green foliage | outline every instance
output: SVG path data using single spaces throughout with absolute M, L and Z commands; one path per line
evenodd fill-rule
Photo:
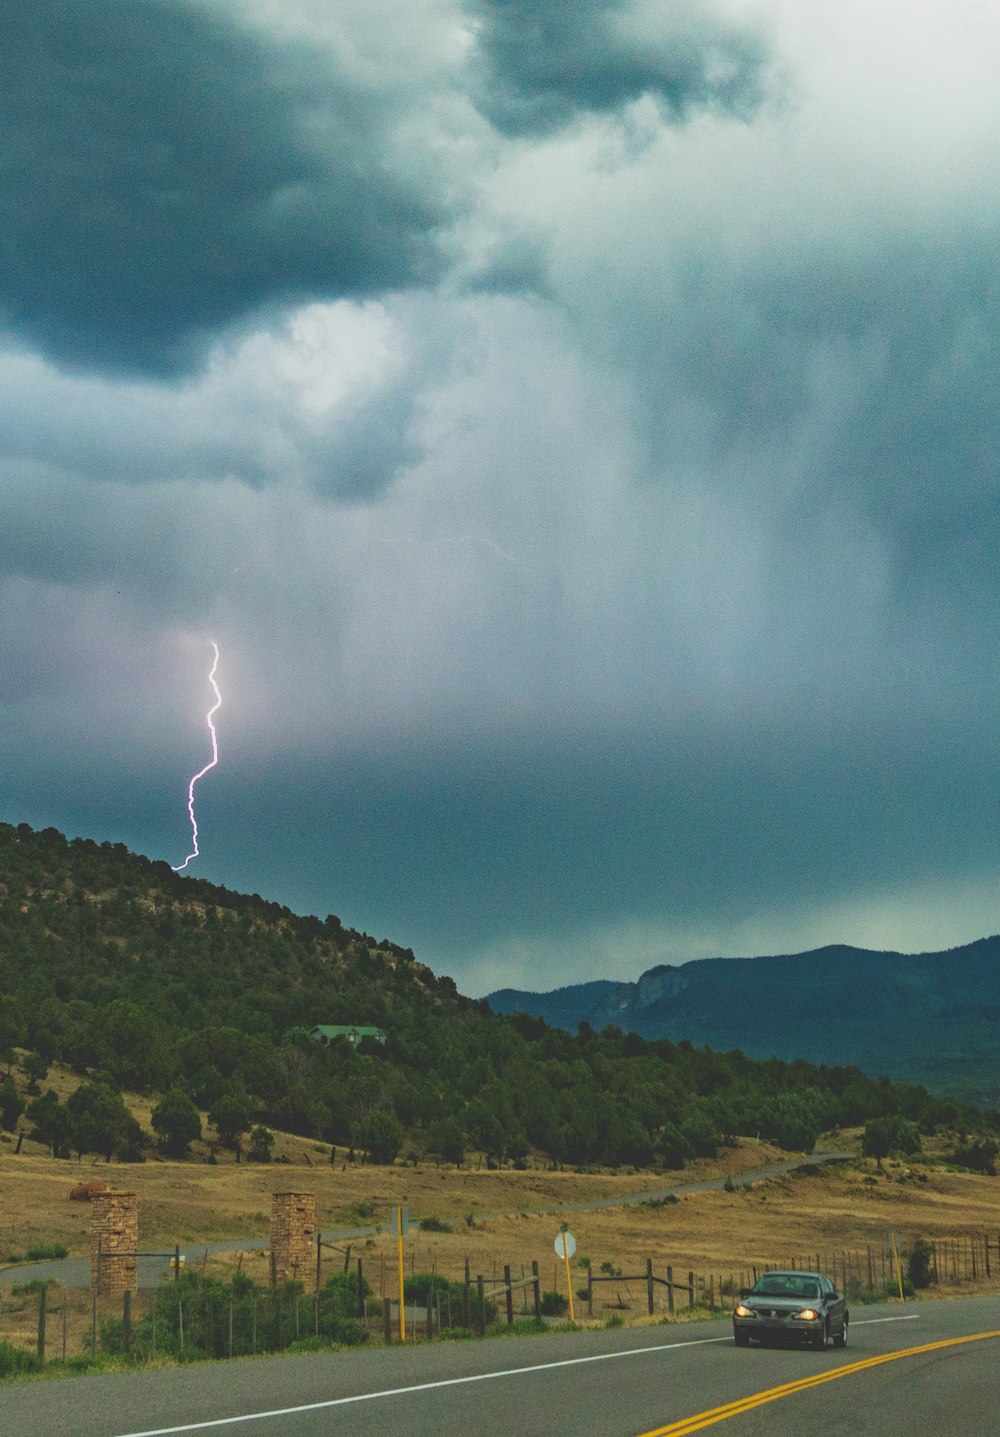
M 561 1316 L 568 1310 L 568 1298 L 558 1291 L 546 1290 L 541 1294 L 540 1307 L 543 1316 Z
M 898 1113 L 872 1119 L 865 1126 L 862 1138 L 862 1152 L 867 1156 L 875 1157 L 879 1167 L 886 1156 L 897 1151 L 905 1155 L 914 1155 L 921 1151 L 921 1140 L 916 1125 Z
M 921 1237 L 917 1237 L 912 1241 L 907 1258 L 907 1276 L 914 1289 L 928 1288 L 932 1280 L 932 1268 L 933 1250 L 930 1244 Z
M 39 1082 L 45 1078 L 48 1072 L 50 1065 L 48 1058 L 37 1052 L 30 1052 L 22 1062 L 22 1068 L 28 1080 L 28 1091 L 37 1095 Z
M 65 1259 L 69 1252 L 63 1243 L 53 1242 L 38 1242 L 28 1248 L 26 1254 L 26 1261 L 41 1261 L 49 1259 Z
M 357 1144 L 367 1150 L 371 1161 L 377 1164 L 391 1164 L 395 1159 L 403 1142 L 403 1127 L 394 1114 L 383 1110 L 368 1113 L 357 1125 Z
M 367 1330 L 359 1319 L 362 1298 L 371 1292 L 366 1279 L 360 1289 L 356 1270 L 334 1274 L 326 1281 L 320 1294 L 319 1326 L 321 1334 L 330 1342 L 344 1346 L 357 1346 L 368 1342 Z
M 30 1103 L 27 1108 L 26 1113 L 34 1135 L 41 1141 L 49 1145 L 57 1158 L 67 1156 L 72 1129 L 72 1121 L 68 1110 L 59 1100 L 52 1089 Z
M 202 1131 L 200 1114 L 188 1094 L 177 1088 L 170 1090 L 151 1112 L 151 1123 L 166 1151 L 177 1158 L 183 1156 L 191 1142 L 200 1139 Z
M 238 1147 L 241 1136 L 249 1131 L 251 1125 L 250 1108 L 245 1098 L 237 1094 L 227 1092 L 222 1094 L 209 1109 L 209 1121 L 215 1126 L 221 1141 L 231 1148 Z
M 421 1220 L 419 1224 L 421 1230 L 426 1232 L 439 1233 L 451 1233 L 453 1229 L 450 1224 L 436 1217 L 428 1217 Z
M 13 1346 L 4 1341 L 0 1341 L 0 1379 L 4 1379 L 40 1371 L 42 1364 L 36 1354 Z
M 271 1151 L 275 1141 L 272 1133 L 265 1126 L 257 1125 L 251 1129 L 247 1154 L 248 1162 L 269 1163 L 271 1159 Z
M 80 1155 L 95 1151 L 109 1159 L 116 1155 L 128 1161 L 141 1158 L 142 1133 L 138 1124 L 126 1107 L 119 1091 L 108 1081 L 84 1082 L 70 1097 L 65 1105 L 69 1123 L 69 1143 Z
M 996 1176 L 996 1159 L 1000 1150 L 996 1141 L 990 1139 L 957 1145 L 950 1159 L 953 1164 L 971 1171 Z
M 26 1113 L 34 1132 L 59 1155 L 74 1150 L 137 1156 L 136 1130 L 123 1131 L 106 1093 L 122 1086 L 165 1093 L 153 1130 L 178 1153 L 197 1135 L 195 1104 L 209 1112 L 226 1142 L 238 1142 L 246 1130 L 240 1100 L 259 1121 L 250 1136 L 248 1158 L 268 1159 L 271 1127 L 278 1125 L 385 1163 L 395 1160 L 404 1142 L 456 1164 L 472 1151 L 492 1165 L 525 1164 L 531 1151 L 570 1166 L 662 1163 L 678 1169 L 692 1156 L 712 1154 L 734 1134 L 760 1132 L 780 1145 L 808 1150 L 819 1131 L 841 1124 L 892 1122 L 896 1132 L 888 1151 L 905 1148 L 913 1133 L 963 1123 L 974 1141 L 990 1140 L 1000 1121 L 912 1087 L 871 1080 L 856 1069 L 767 1061 L 606 1030 L 573 1036 L 535 1019 L 499 1017 L 417 963 L 408 949 L 353 931 L 334 918 L 299 917 L 277 904 L 228 891 L 107 845 L 0 823 L 0 879 L 10 900 L 0 905 L 0 951 L 4 956 L 4 992 L 0 997 L 0 1057 L 18 1046 L 76 1067 L 86 1081 L 72 1113 L 52 1092 L 33 1100 Z M 320 1046 L 306 1036 L 315 1023 L 359 1023 L 381 1026 L 388 1043 Z M 7 1127 L 20 1096 L 1 1084 L 0 1118 Z
M 0 1125 L 9 1131 L 13 1131 L 26 1106 L 25 1101 L 19 1093 L 12 1079 L 8 1076 L 0 1085 Z

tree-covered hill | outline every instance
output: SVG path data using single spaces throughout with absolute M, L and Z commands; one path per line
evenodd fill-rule
M 89 1080 L 72 1123 L 39 1098 L 23 1119 L 54 1144 L 140 1153 L 135 1137 L 113 1127 L 110 1094 L 115 1086 L 166 1093 L 177 1112 L 192 1105 L 228 1116 L 215 1122 L 237 1143 L 248 1122 L 273 1124 L 390 1160 L 400 1151 L 431 1152 L 456 1162 L 466 1150 L 485 1153 L 490 1161 L 524 1161 L 532 1150 L 567 1164 L 681 1164 L 686 1156 L 711 1152 L 727 1135 L 753 1132 L 789 1147 L 809 1149 L 820 1130 L 896 1114 L 926 1130 L 957 1123 L 982 1132 L 1000 1120 L 932 1098 L 922 1089 L 873 1080 L 854 1068 L 765 1061 L 623 1034 L 616 1029 L 570 1035 L 527 1016 L 504 1017 L 459 994 L 450 978 L 436 976 L 407 950 L 343 927 L 339 919 L 297 916 L 281 906 L 185 877 L 118 846 L 65 837 L 53 830 L 0 824 L 0 1059 L 9 1063 L 15 1046 L 30 1052 L 24 1067 L 37 1085 L 54 1058 L 71 1065 Z M 322 1047 L 308 1032 L 319 1025 L 377 1025 L 387 1042 L 366 1038 L 355 1047 L 343 1036 Z M 15 1114 L 16 1098 L 0 1083 L 0 1120 Z
M 647 1038 L 686 1039 L 724 1049 L 736 1044 L 755 1057 L 808 1055 L 817 1062 L 877 1063 L 879 1071 L 899 1081 L 923 1083 L 935 1092 L 983 1106 L 1000 1105 L 1000 937 L 993 936 L 947 951 L 908 955 L 835 945 L 804 953 L 740 959 L 699 959 L 677 966 L 656 966 L 632 983 L 587 983 L 542 994 L 505 989 L 487 996 L 495 1012 L 527 1011 L 574 1032 L 581 1019 L 597 1030 L 609 1023 Z

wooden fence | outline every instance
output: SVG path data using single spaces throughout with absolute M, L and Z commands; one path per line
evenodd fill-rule
M 605 1312 L 671 1317 L 688 1310 L 728 1311 L 762 1273 L 772 1269 L 822 1271 L 855 1302 L 893 1296 L 898 1283 L 891 1243 L 747 1259 L 725 1271 L 676 1273 L 670 1264 L 658 1271 L 649 1257 L 628 1272 L 573 1268 L 573 1280 L 591 1318 Z M 399 1306 L 385 1290 L 393 1265 L 379 1267 L 380 1296 L 366 1299 L 364 1260 L 316 1236 L 316 1293 L 302 1293 L 300 1284 L 276 1287 L 273 1263 L 263 1283 L 240 1295 L 234 1290 L 212 1308 L 195 1287 L 180 1300 L 177 1286 L 169 1304 L 171 1332 L 183 1348 L 196 1334 L 218 1357 L 275 1350 L 320 1331 L 320 1298 L 325 1262 L 335 1253 L 337 1271 L 357 1270 L 358 1320 L 372 1338 L 393 1343 L 399 1336 Z M 134 1325 L 145 1320 L 155 1342 L 167 1309 L 161 1290 L 161 1324 L 156 1323 L 157 1289 L 100 1301 L 98 1292 L 27 1283 L 23 1289 L 0 1286 L 0 1340 L 35 1351 L 39 1357 L 71 1357 L 101 1349 L 103 1327 L 111 1320 L 117 1343 L 129 1352 Z M 460 1275 L 445 1281 L 443 1272 L 432 1273 L 427 1301 L 406 1302 L 407 1340 L 432 1341 L 454 1327 L 483 1334 L 493 1320 L 513 1326 L 519 1318 L 541 1318 L 543 1295 L 538 1261 L 516 1273 L 513 1264 L 495 1264 L 492 1275 L 473 1273 L 467 1258 Z M 927 1264 L 931 1287 L 994 1283 L 1000 1280 L 1000 1231 L 928 1240 Z M 183 1272 L 181 1248 L 136 1256 L 162 1257 L 172 1278 Z M 209 1260 L 207 1251 L 188 1271 L 194 1279 L 204 1279 Z M 555 1265 L 555 1290 L 563 1288 L 562 1264 Z M 904 1266 L 913 1236 L 902 1238 Z

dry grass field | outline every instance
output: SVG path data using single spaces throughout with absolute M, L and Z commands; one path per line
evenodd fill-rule
M 189 1265 L 223 1277 L 237 1265 L 265 1285 L 269 1260 L 262 1250 L 205 1257 L 198 1244 L 266 1234 L 271 1192 L 290 1188 L 316 1192 L 320 1224 L 328 1231 L 357 1224 L 383 1223 L 395 1202 L 408 1203 L 413 1219 L 404 1247 L 407 1271 L 434 1271 L 459 1279 L 467 1259 L 472 1273 L 499 1280 L 506 1263 L 518 1279 L 538 1261 L 543 1287 L 565 1291 L 565 1269 L 552 1252 L 560 1218 L 531 1210 L 560 1202 L 588 1202 L 665 1185 L 665 1175 L 450 1170 L 428 1166 L 387 1168 L 308 1166 L 301 1149 L 298 1162 L 260 1167 L 199 1163 L 102 1164 L 85 1172 L 139 1193 L 142 1246 L 184 1245 Z M 938 1242 L 989 1232 L 995 1253 L 1000 1245 L 1000 1179 L 953 1172 L 933 1160 L 908 1166 L 889 1160 L 880 1174 L 869 1160 L 768 1180 L 747 1188 L 681 1196 L 677 1202 L 594 1209 L 571 1214 L 569 1222 L 578 1244 L 572 1271 L 574 1289 L 586 1287 L 585 1256 L 597 1275 L 606 1264 L 624 1276 L 595 1288 L 594 1319 L 646 1323 L 645 1261 L 651 1259 L 659 1276 L 671 1265 L 678 1282 L 691 1270 L 713 1280 L 743 1280 L 750 1268 L 791 1263 L 840 1267 L 843 1251 L 874 1250 L 877 1263 L 892 1230 L 904 1246 L 917 1234 Z M 0 1252 L 43 1240 L 64 1242 L 76 1255 L 86 1253 L 88 1208 L 67 1198 L 80 1166 L 35 1155 L 5 1155 L 0 1164 Z M 67 1349 L 71 1356 L 84 1350 L 92 1319 L 88 1292 L 54 1287 L 49 1292 L 48 1351 L 60 1355 L 65 1308 Z M 396 1295 L 396 1242 L 386 1235 L 352 1240 L 351 1259 L 361 1257 L 375 1295 Z M 32 1347 L 37 1327 L 37 1295 L 0 1288 L 0 1339 Z M 766 1145 L 748 1141 L 712 1162 L 676 1175 L 678 1182 L 745 1169 L 782 1157 Z M 944 1272 L 934 1296 L 974 1290 L 968 1281 L 955 1286 Z M 1000 1287 L 1000 1262 L 994 1261 L 989 1283 L 980 1270 L 978 1289 Z M 423 1232 L 418 1222 L 433 1216 L 451 1231 Z M 657 1320 L 666 1310 L 665 1290 L 656 1287 Z M 328 1272 L 342 1265 L 342 1253 L 328 1252 Z M 527 1294 L 517 1293 L 514 1311 L 527 1309 Z M 151 1299 L 147 1292 L 135 1304 L 138 1317 Z
M 162 1249 L 179 1242 L 196 1254 L 199 1243 L 267 1236 L 271 1193 L 295 1189 L 316 1193 L 318 1225 L 326 1232 L 386 1223 L 396 1203 L 408 1204 L 412 1223 L 406 1259 L 417 1271 L 433 1269 L 459 1275 L 468 1257 L 473 1273 L 538 1261 L 551 1278 L 559 1219 L 537 1210 L 563 1203 L 586 1203 L 742 1171 L 788 1156 L 751 1139 L 681 1173 L 592 1173 L 445 1168 L 427 1164 L 382 1168 L 328 1161 L 329 1148 L 284 1136 L 276 1147 L 288 1161 L 267 1165 L 235 1164 L 228 1153 L 214 1165 L 206 1161 L 81 1164 L 3 1147 L 0 1162 L 0 1259 L 40 1241 L 60 1242 L 81 1257 L 88 1251 L 88 1207 L 68 1199 L 71 1186 L 85 1176 L 138 1193 L 141 1244 Z M 571 1214 L 568 1219 L 581 1255 L 589 1257 L 596 1273 L 605 1261 L 628 1272 L 640 1270 L 648 1256 L 661 1269 L 719 1273 L 884 1244 L 891 1229 L 905 1242 L 917 1234 L 935 1240 L 988 1232 L 1000 1241 L 1000 1179 L 955 1172 L 932 1160 L 906 1165 L 889 1160 L 880 1174 L 871 1160 L 760 1182 L 750 1188 L 681 1196 L 676 1203 L 603 1208 Z M 391 1241 L 375 1237 L 356 1240 L 353 1250 L 378 1268 L 394 1258 Z M 437 1218 L 450 1232 L 424 1232 L 418 1225 L 423 1218 Z
M 377 1167 L 345 1162 L 343 1150 L 332 1164 L 328 1145 L 278 1133 L 271 1165 L 236 1164 L 231 1153 L 202 1141 L 184 1163 L 152 1157 L 142 1165 L 54 1159 L 39 1145 L 26 1139 L 18 1155 L 8 1134 L 0 1138 L 0 1263 L 39 1242 L 62 1242 L 73 1256 L 89 1251 L 89 1208 L 68 1198 L 71 1187 L 82 1179 L 98 1179 L 139 1196 L 140 1246 L 162 1250 L 180 1242 L 191 1262 L 221 1274 L 238 1262 L 251 1275 L 266 1283 L 269 1263 L 261 1251 L 205 1257 L 205 1244 L 267 1237 L 272 1192 L 294 1190 L 316 1194 L 318 1224 L 324 1232 L 387 1225 L 394 1205 L 407 1204 L 412 1218 L 404 1255 L 408 1271 L 434 1271 L 459 1279 L 465 1264 L 491 1282 L 508 1264 L 517 1278 L 538 1261 L 543 1286 L 565 1290 L 565 1275 L 552 1250 L 561 1219 L 539 1210 L 562 1204 L 587 1204 L 749 1170 L 789 1157 L 766 1144 L 748 1139 L 680 1172 L 557 1172 L 540 1163 L 521 1172 L 467 1166 L 458 1170 L 429 1163 Z M 933 1153 L 910 1165 L 888 1160 L 881 1172 L 870 1159 L 792 1174 L 728 1191 L 681 1195 L 677 1201 L 580 1210 L 565 1217 L 577 1241 L 573 1287 L 586 1286 L 585 1257 L 596 1275 L 611 1269 L 624 1277 L 595 1288 L 595 1318 L 615 1314 L 627 1321 L 646 1320 L 645 1282 L 625 1280 L 651 1260 L 660 1276 L 670 1264 L 678 1281 L 692 1271 L 718 1282 L 733 1276 L 737 1283 L 754 1267 L 794 1263 L 842 1271 L 843 1253 L 874 1251 L 877 1266 L 893 1231 L 904 1248 L 917 1234 L 936 1243 L 989 1233 L 995 1254 L 989 1285 L 1000 1286 L 1000 1179 L 955 1172 Z M 79 1351 L 90 1322 L 89 1296 L 82 1291 L 52 1289 L 49 1345 L 57 1356 L 66 1306 L 69 1351 Z M 361 1257 L 376 1296 L 396 1289 L 395 1241 L 380 1235 L 352 1239 L 352 1258 Z M 38 1298 L 15 1296 L 1 1287 L 0 1338 L 31 1342 Z M 80 1079 L 55 1069 L 46 1081 L 64 1098 Z M 837 1134 L 820 1146 L 833 1149 L 857 1149 L 857 1134 Z M 129 1105 L 148 1130 L 151 1100 L 135 1097 Z M 436 1219 L 444 1231 L 424 1231 L 421 1219 Z M 344 1261 L 340 1252 L 328 1252 L 329 1271 Z M 950 1291 L 948 1272 L 935 1293 Z M 662 1288 L 656 1288 L 657 1305 L 667 1302 Z

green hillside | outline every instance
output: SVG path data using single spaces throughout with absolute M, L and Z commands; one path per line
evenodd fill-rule
M 991 937 L 943 952 L 908 955 L 835 945 L 804 953 L 744 959 L 705 959 L 649 969 L 634 983 L 591 983 L 539 994 L 503 989 L 487 998 L 497 1012 L 525 1011 L 573 1031 L 581 1020 L 598 1030 L 609 1023 L 647 1038 L 681 1038 L 723 1049 L 738 1046 L 752 1056 L 807 1057 L 819 1063 L 837 1062 L 858 1064 L 900 1081 L 923 1083 L 934 1092 L 988 1108 L 1000 1105 L 1000 937 Z
M 573 1036 L 526 1016 L 504 1017 L 459 994 L 450 978 L 436 976 L 406 949 L 345 928 L 337 917 L 302 917 L 259 897 L 229 892 L 113 846 L 0 824 L 0 1062 L 21 1047 L 32 1055 L 24 1066 L 43 1087 L 46 1064 L 57 1058 L 88 1078 L 74 1117 L 37 1101 L 23 1118 L 56 1146 L 141 1156 L 143 1141 L 113 1123 L 111 1094 L 117 1086 L 170 1094 L 172 1104 L 245 1115 L 245 1124 L 269 1124 L 363 1151 L 375 1162 L 426 1152 L 457 1162 L 465 1151 L 484 1153 L 490 1162 L 548 1160 L 572 1165 L 678 1163 L 691 1154 L 708 1153 L 732 1133 L 757 1133 L 788 1147 L 809 1148 L 820 1130 L 898 1113 L 927 1131 L 940 1124 L 982 1129 L 987 1119 L 923 1091 L 865 1078 L 856 1068 L 764 1061 L 608 1031 Z M 314 1025 L 375 1025 L 387 1036 L 319 1045 L 308 1032 Z M 0 1084 L 0 1118 L 17 1117 L 11 1084 Z

